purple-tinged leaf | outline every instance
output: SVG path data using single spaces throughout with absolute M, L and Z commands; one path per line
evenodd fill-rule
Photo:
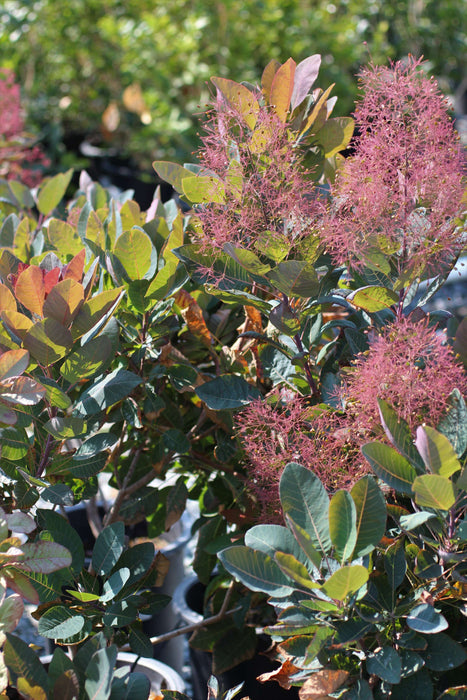
M 300 105 L 309 93 L 312 86 L 318 75 L 321 62 L 321 57 L 318 53 L 305 59 L 297 65 L 295 73 L 294 83 L 291 101 L 291 108 L 292 112 L 298 105 Z
M 70 552 L 65 547 L 54 542 L 46 541 L 31 543 L 25 543 L 22 547 L 25 557 L 21 564 L 21 568 L 28 571 L 45 574 L 51 573 L 60 569 L 70 566 L 72 562 L 72 558 Z

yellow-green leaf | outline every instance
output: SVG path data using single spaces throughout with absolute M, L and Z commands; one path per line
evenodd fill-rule
M 59 322 L 52 318 L 47 318 L 32 325 L 26 334 L 23 342 L 26 349 L 28 349 L 32 357 L 43 366 L 49 366 L 65 356 L 72 346 L 72 337 L 70 331 L 63 327 Z
M 0 283 L 0 311 L 7 310 L 12 311 L 16 311 L 17 309 L 16 301 L 12 293 L 8 287 L 2 283 Z
M 325 157 L 328 158 L 343 150 L 349 143 L 352 137 L 354 128 L 354 120 L 350 117 L 335 117 L 337 118 L 328 119 L 320 130 L 317 139 L 324 149 Z
M 53 177 L 40 187 L 37 201 L 37 205 L 40 212 L 45 215 L 49 214 L 59 203 L 63 197 L 70 182 L 73 172 L 73 168 L 64 173 L 60 173 Z
M 446 511 L 450 509 L 454 504 L 456 499 L 454 485 L 449 479 L 438 474 L 425 474 L 417 477 L 413 483 L 413 490 L 415 493 L 415 501 L 420 506 Z
M 192 176 L 183 178 L 182 183 L 183 192 L 189 201 L 195 203 L 224 203 L 225 199 L 225 185 L 221 179 L 211 176 Z
M 252 129 L 255 127 L 259 110 L 259 103 L 255 96 L 246 86 L 224 78 L 218 77 L 212 77 L 211 80 L 216 87 L 226 99 L 232 107 L 234 107 L 242 117 L 249 128 Z
M 153 247 L 151 240 L 145 232 L 138 228 L 133 228 L 129 231 L 126 231 L 120 235 L 115 244 L 114 249 L 114 253 L 124 268 L 128 276 L 132 280 L 141 280 L 149 269 L 151 262 Z
M 50 243 L 57 251 L 59 255 L 76 255 L 83 248 L 83 243 L 77 232 L 76 228 L 64 221 L 56 219 L 50 219 L 48 227 L 48 238 Z
M 276 72 L 271 86 L 270 99 L 270 104 L 273 106 L 276 113 L 282 122 L 286 121 L 293 91 L 296 65 L 295 61 L 290 57 Z
M 341 568 L 334 572 L 328 580 L 323 585 L 321 591 L 334 600 L 342 601 L 348 596 L 358 591 L 367 581 L 369 577 L 369 573 L 367 569 L 360 565 L 349 565 Z

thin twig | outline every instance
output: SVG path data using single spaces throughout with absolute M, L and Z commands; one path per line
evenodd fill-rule
M 219 612 L 214 615 L 192 624 L 184 626 L 161 635 L 155 636 L 150 638 L 151 644 L 155 645 L 189 633 L 221 621 L 227 616 L 229 616 L 241 610 L 241 606 L 238 606 L 230 610 L 227 610 L 228 604 L 230 600 L 233 589 L 233 581 L 229 586 L 229 587 Z M 121 650 L 129 650 L 129 645 L 124 645 Z
M 135 470 L 142 451 L 141 447 L 136 450 L 131 463 L 114 503 L 105 517 L 103 523 L 104 527 L 114 522 L 116 516 L 120 508 L 122 501 L 130 494 L 130 488 L 128 484 Z M 154 479 L 154 474 L 150 476 Z

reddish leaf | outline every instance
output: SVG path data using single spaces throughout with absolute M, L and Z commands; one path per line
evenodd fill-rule
M 56 284 L 58 283 L 60 277 L 61 271 L 60 267 L 56 267 L 51 270 L 47 272 L 43 272 L 44 285 L 45 291 L 45 295 L 48 295 Z
M 84 270 L 85 258 L 85 249 L 83 248 L 79 253 L 75 255 L 62 271 L 62 276 L 64 280 L 71 278 L 77 282 L 81 282 Z
M 22 271 L 17 278 L 15 288 L 15 292 L 17 300 L 30 311 L 42 317 L 43 302 L 44 303 L 46 292 L 43 276 L 43 272 L 39 267 L 31 265 Z

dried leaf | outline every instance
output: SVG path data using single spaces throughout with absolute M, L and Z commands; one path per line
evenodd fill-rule
M 261 674 L 257 679 L 259 681 L 263 683 L 272 680 L 277 681 L 280 686 L 288 691 L 293 686 L 290 680 L 290 676 L 297 672 L 299 669 L 287 658 L 281 665 L 280 667 L 271 672 Z
M 325 669 L 312 675 L 303 685 L 299 692 L 299 696 L 300 700 L 326 700 L 329 696 L 329 694 L 334 692 L 343 685 L 349 675 L 348 671 L 340 670 L 331 670 Z
M 182 316 L 187 324 L 189 331 L 199 339 L 205 345 L 210 349 L 215 341 L 204 320 L 202 309 L 195 300 L 189 293 L 182 289 L 175 296 L 176 303 L 181 309 Z

